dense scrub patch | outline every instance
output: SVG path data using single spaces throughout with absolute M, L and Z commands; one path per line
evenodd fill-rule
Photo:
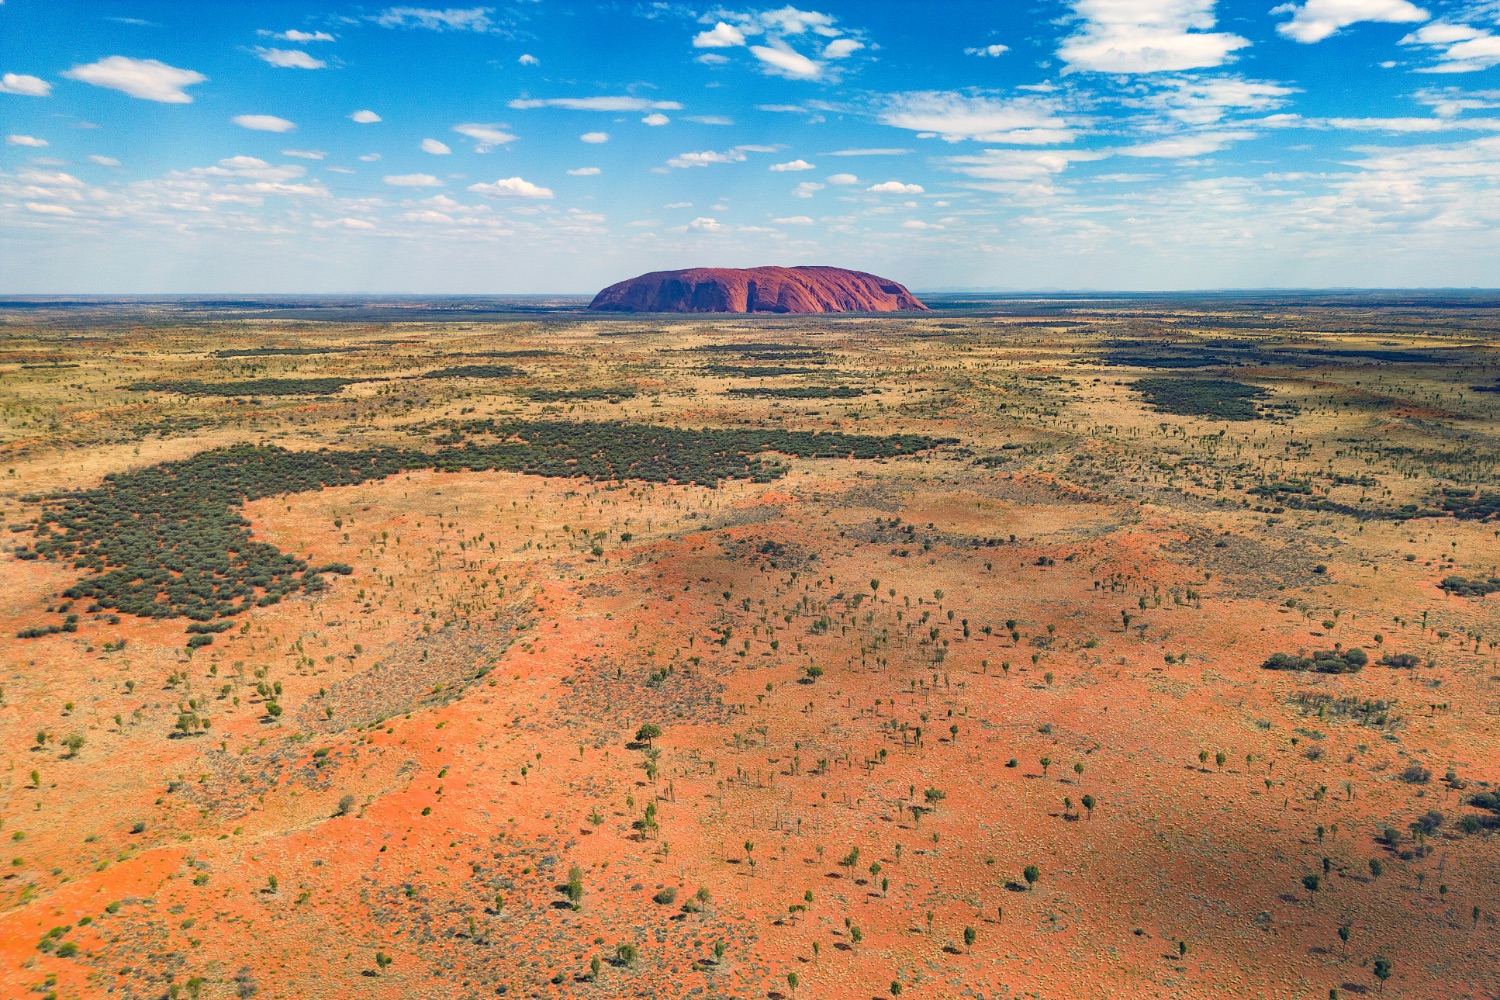
M 875 436 L 760 429 L 681 429 L 617 422 L 499 422 L 487 419 L 458 424 L 454 430 L 472 437 L 482 435 L 501 443 L 479 447 L 474 442 L 437 456 L 440 468 L 479 467 L 486 461 L 505 463 L 488 466 L 541 475 L 646 480 L 711 486 L 723 479 L 746 478 L 765 483 L 786 474 L 787 466 L 761 457 L 767 451 L 807 458 L 884 458 L 910 454 L 951 441 L 910 434 Z
M 1450 488 L 1441 489 L 1431 500 L 1432 504 L 1440 510 L 1462 520 L 1487 520 L 1500 515 L 1500 492 Z
M 1310 671 L 1329 674 L 1343 674 L 1359 672 L 1369 661 L 1363 649 L 1356 647 L 1346 650 L 1320 650 L 1308 655 L 1277 653 L 1271 655 L 1262 665 L 1263 669 L 1281 671 Z
M 504 379 L 525 377 L 528 373 L 512 365 L 461 365 L 430 371 L 420 375 L 421 379 L 460 378 L 491 379 Z
M 1268 389 L 1224 379 L 1172 378 L 1147 378 L 1139 380 L 1132 385 L 1154 409 L 1164 412 L 1182 415 L 1202 416 L 1230 420 L 1252 420 L 1259 416 L 1254 400 L 1268 396 Z
M 331 377 L 308 378 L 266 378 L 220 383 L 205 382 L 198 380 L 169 380 L 135 383 L 124 387 L 131 391 L 164 391 L 190 395 L 231 397 L 244 396 L 329 395 L 362 380 Z
M 866 394 L 866 390 L 850 386 L 814 387 L 761 388 L 751 387 L 738 387 L 728 389 L 726 395 L 775 399 L 843 399 L 856 398 Z
M 1442 590 L 1451 595 L 1466 597 L 1482 597 L 1500 590 L 1500 579 L 1493 577 L 1485 579 L 1473 579 L 1452 575 L 1442 579 L 1438 585 Z
M 786 465 L 761 457 L 768 450 L 803 457 L 877 458 L 911 454 L 943 442 L 917 435 L 867 436 L 755 430 L 683 430 L 615 422 L 497 422 L 486 420 L 463 425 L 462 430 L 486 439 L 429 453 L 391 448 L 350 451 L 293 452 L 276 447 L 243 444 L 205 452 L 189 459 L 107 477 L 99 487 L 43 498 L 33 548 L 17 551 L 17 557 L 66 561 L 92 574 L 66 590 L 64 596 L 143 617 L 188 617 L 200 623 L 241 613 L 255 605 L 273 605 L 292 593 L 323 590 L 325 573 L 350 573 L 344 563 L 312 568 L 303 560 L 250 537 L 250 524 L 235 509 L 251 500 L 381 479 L 407 469 L 502 470 L 553 477 L 629 478 L 713 486 L 723 479 L 771 480 L 785 474 Z
M 42 558 L 68 561 L 93 573 L 63 593 L 70 599 L 89 599 L 104 607 L 139 616 L 170 618 L 185 615 L 199 622 L 239 613 L 258 603 L 271 604 L 296 591 L 316 591 L 325 586 L 320 575 L 300 559 L 250 537 L 250 524 L 234 508 L 248 501 L 276 495 L 358 483 L 390 475 L 410 465 L 408 454 L 392 449 L 352 452 L 297 453 L 273 447 L 238 446 L 201 453 L 193 458 L 109 477 L 98 487 L 46 499 L 38 521 L 34 552 Z

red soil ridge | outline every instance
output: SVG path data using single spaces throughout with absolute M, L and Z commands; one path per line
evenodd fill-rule
M 636 312 L 808 313 L 926 311 L 927 307 L 901 284 L 872 274 L 827 266 L 774 267 L 765 266 L 746 269 L 700 268 L 649 273 L 610 286 L 599 292 L 588 307 L 592 310 Z

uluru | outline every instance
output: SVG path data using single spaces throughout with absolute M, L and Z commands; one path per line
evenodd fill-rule
M 740 269 L 709 267 L 647 273 L 612 285 L 600 291 L 590 303 L 590 310 L 636 312 L 746 313 L 803 314 L 853 312 L 927 311 L 927 307 L 901 283 L 872 274 L 831 266 L 759 267 Z

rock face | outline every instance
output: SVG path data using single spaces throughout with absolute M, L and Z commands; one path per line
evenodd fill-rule
M 888 312 L 904 310 L 927 310 L 926 306 L 899 283 L 867 273 L 826 266 L 781 267 L 767 266 L 746 269 L 700 268 L 649 273 L 610 286 L 599 292 L 588 307 L 592 310 L 636 312 L 692 312 L 804 314 L 840 312 Z

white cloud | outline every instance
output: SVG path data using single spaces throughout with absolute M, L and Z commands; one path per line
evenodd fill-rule
M 436 9 L 412 7 L 392 7 L 372 19 L 384 27 L 409 27 L 440 31 L 450 30 L 488 32 L 493 26 L 489 16 L 494 10 L 490 7 L 479 7 L 467 9 Z
M 714 28 L 701 32 L 693 38 L 693 46 L 697 48 L 721 48 L 741 46 L 745 44 L 745 36 L 739 29 L 720 20 Z
M 475 152 L 485 153 L 498 146 L 504 145 L 514 141 L 516 137 L 497 126 L 478 123 L 465 123 L 454 126 L 453 131 L 475 140 Z
M 890 95 L 880 116 L 881 123 L 922 133 L 934 133 L 950 143 L 969 139 L 990 143 L 1046 144 L 1071 141 L 1074 137 L 1073 125 L 1060 115 L 1054 100 L 1041 97 L 989 98 L 942 91 L 925 91 Z
M 0 93 L 5 93 L 24 96 L 45 97 L 50 95 L 52 84 L 47 81 L 37 77 L 23 74 L 5 73 L 0 79 Z
M 583 98 L 520 99 L 509 101 L 509 107 L 522 110 L 546 107 L 553 107 L 571 110 L 618 112 L 657 110 L 681 110 L 682 104 L 672 101 L 652 101 L 641 98 L 620 96 L 599 96 Z
M 490 197 L 511 197 L 527 199 L 551 199 L 555 195 L 550 189 L 533 184 L 519 177 L 503 178 L 490 184 L 478 183 L 469 186 L 468 190 Z
M 273 35 L 277 39 L 299 43 L 304 43 L 328 41 L 330 42 L 335 40 L 333 35 L 320 31 L 310 33 L 294 29 Z
M 64 216 L 74 216 L 78 214 L 65 206 L 34 202 L 26 202 L 26 208 L 30 211 L 41 214 Z
M 348 116 L 352 121 L 363 124 L 375 123 L 382 121 L 381 116 L 370 110 L 359 110 L 352 113 Z
M 358 156 L 358 159 L 362 162 L 375 162 L 381 160 L 381 154 L 377 153 L 369 153 Z
M 705 125 L 718 126 L 733 126 L 734 120 L 725 116 L 713 115 L 706 115 L 704 116 L 688 116 L 686 120 Z
M 327 154 L 325 151 L 286 149 L 282 151 L 282 155 L 295 158 L 314 160 L 321 160 L 325 158 Z
M 1482 110 L 1500 107 L 1500 91 L 1488 91 L 1466 92 L 1457 88 L 1449 87 L 1438 89 L 1425 89 L 1413 95 L 1415 99 L 1433 109 L 1433 113 L 1441 117 L 1452 117 L 1470 110 Z
M 596 176 L 601 173 L 601 169 L 597 167 L 583 167 L 567 170 L 566 173 L 571 176 Z
M 1438 22 L 1424 26 L 1400 40 L 1402 45 L 1420 45 L 1434 50 L 1438 59 L 1438 63 L 1418 70 L 1425 73 L 1453 73 L 1485 70 L 1500 63 L 1500 37 L 1484 29 L 1478 29 L 1466 24 Z
M 272 165 L 260 158 L 243 155 L 238 155 L 221 159 L 214 167 L 192 169 L 194 173 L 206 176 L 223 176 L 232 174 L 239 177 L 265 181 L 281 182 L 305 176 L 306 168 L 299 165 Z
M 1195 125 L 1212 124 L 1219 121 L 1229 111 L 1264 113 L 1285 106 L 1287 97 L 1297 92 L 1294 88 L 1277 84 L 1246 80 L 1236 77 L 1197 78 L 1184 77 L 1165 81 L 1165 88 L 1147 98 L 1129 103 L 1161 110 L 1176 120 Z
M 675 202 L 663 206 L 664 209 L 681 209 L 694 207 L 692 202 Z
M 819 183 L 808 181 L 804 181 L 799 183 L 791 192 L 794 197 L 806 199 L 812 198 L 815 192 L 824 189 L 825 185 Z
M 1302 43 L 1314 43 L 1329 37 L 1345 27 L 1363 21 L 1394 23 L 1415 23 L 1425 21 L 1431 16 L 1427 11 L 1405 0 L 1307 0 L 1303 4 L 1287 3 L 1271 9 L 1271 15 L 1292 14 L 1292 19 L 1277 26 L 1278 33 Z
M 313 223 L 315 228 L 342 228 L 358 230 L 372 230 L 377 227 L 368 221 L 350 217 L 331 220 L 318 220 Z
M 46 140 L 26 135 L 12 134 L 7 137 L 7 145 L 40 148 L 50 145 Z
M 579 136 L 580 140 L 586 143 L 593 144 L 601 144 L 607 142 L 609 137 L 607 133 L 595 131 L 596 132 L 588 132 Z
M 1045 201 L 1058 193 L 1053 180 L 1075 162 L 1095 161 L 1107 158 L 1111 154 L 1104 152 L 1076 150 L 986 150 L 982 155 L 950 157 L 940 163 L 942 168 L 972 179 L 965 187 L 1005 194 L 1026 202 Z
M 908 184 L 893 180 L 876 184 L 866 189 L 870 192 L 875 193 L 908 194 L 919 194 L 924 193 L 924 188 L 916 184 Z
M 1057 53 L 1071 71 L 1090 71 L 1119 74 L 1179 71 L 1220 66 L 1231 58 L 1232 53 L 1251 44 L 1247 39 L 1229 33 L 1209 31 L 1215 26 L 1215 0 L 1072 0 L 1073 11 L 1084 23 L 1079 31 L 1064 40 Z
M 297 127 L 293 122 L 276 116 L 268 115 L 247 115 L 236 115 L 232 120 L 235 124 L 250 130 L 282 133 L 293 130 Z
M 915 230 L 926 230 L 931 229 L 940 230 L 946 228 L 938 224 L 928 223 L 921 220 L 907 220 L 901 223 L 901 228 Z
M 746 154 L 737 148 L 723 152 L 713 151 L 704 151 L 683 153 L 666 161 L 671 167 L 681 168 L 706 167 L 712 164 L 743 162 L 746 158 Z
M 1009 51 L 1009 47 L 1002 44 L 991 44 L 981 47 L 972 47 L 963 49 L 965 54 L 983 57 L 997 57 Z
M 120 91 L 135 98 L 165 103 L 191 103 L 193 99 L 183 88 L 207 81 L 207 77 L 195 71 L 177 68 L 154 59 L 136 59 L 118 55 L 104 58 L 90 64 L 76 66 L 64 73 L 65 77 L 96 86 Z
M 815 80 L 822 76 L 824 64 L 798 53 L 783 43 L 772 46 L 750 46 L 749 50 L 763 65 L 767 73 L 792 79 L 805 80 Z
M 434 175 L 419 173 L 401 175 L 388 175 L 384 177 L 384 182 L 388 185 L 398 187 L 438 187 L 443 185 Z
M 642 118 L 641 121 L 648 126 L 664 126 L 670 122 L 670 118 L 667 116 L 658 112 L 655 112 Z
M 813 225 L 814 221 L 811 217 L 803 215 L 777 218 L 772 219 L 772 222 L 781 225 Z
M 902 155 L 911 153 L 915 151 L 908 148 L 850 148 L 831 152 L 824 155 L 845 157 L 860 156 Z
M 88 156 L 89 161 L 97 165 L 107 167 L 117 167 L 121 165 L 121 161 L 115 158 L 96 154 Z
M 451 148 L 446 144 L 431 138 L 424 138 L 420 144 L 420 148 L 425 152 L 432 155 L 447 155 L 451 154 Z
M 816 169 L 815 165 L 799 158 L 785 163 L 772 164 L 768 169 L 773 172 L 795 172 Z
M 1119 154 L 1133 157 L 1182 159 L 1202 156 L 1221 151 L 1233 142 L 1249 140 L 1255 137 L 1255 133 L 1243 131 L 1219 132 L 1206 131 L 1171 137 L 1122 148 L 1118 150 Z
M 849 173 L 835 173 L 825 178 L 828 184 L 836 186 L 848 186 L 858 184 L 859 180 L 855 174 Z
M 696 61 L 719 66 L 730 60 L 718 51 L 746 46 L 764 74 L 814 82 L 832 75 L 827 62 L 846 59 L 868 46 L 859 33 L 847 31 L 837 25 L 834 16 L 815 11 L 805 11 L 787 6 L 773 10 L 741 12 L 720 10 L 701 19 L 702 23 L 713 25 L 693 36 L 693 48 L 712 50 L 700 54 Z M 751 39 L 758 39 L 760 44 L 751 44 Z
M 327 63 L 312 56 L 307 52 L 299 50 L 289 50 L 273 48 L 258 48 L 254 51 L 258 57 L 272 66 L 283 68 L 298 68 L 312 70 L 326 67 Z
M 530 66 L 539 65 L 540 60 L 533 55 L 527 53 L 521 55 L 517 61 L 519 65 Z
M 711 232 L 724 230 L 724 226 L 716 220 L 710 217 L 697 217 L 688 224 L 690 228 L 697 230 Z

